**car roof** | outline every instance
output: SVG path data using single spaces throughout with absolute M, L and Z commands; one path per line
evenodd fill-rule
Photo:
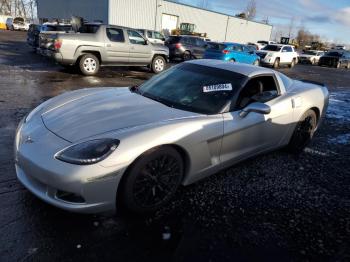
M 200 60 L 195 60 L 184 62 L 188 63 L 200 65 L 216 68 L 234 72 L 244 75 L 248 77 L 252 77 L 256 75 L 267 74 L 275 74 L 274 70 L 262 67 L 253 66 L 253 65 L 239 63 L 235 63 L 224 61 L 212 59 L 198 59 Z

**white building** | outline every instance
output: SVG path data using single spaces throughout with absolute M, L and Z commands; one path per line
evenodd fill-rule
M 99 20 L 105 23 L 135 28 L 170 31 L 178 27 L 182 23 L 192 23 L 196 25 L 196 31 L 200 33 L 207 33 L 209 38 L 216 41 L 226 41 L 243 43 L 250 42 L 255 42 L 258 40 L 269 40 L 271 36 L 272 26 L 262 23 L 250 21 L 226 15 L 221 13 L 210 11 L 195 7 L 172 2 L 168 0 L 58 0 L 38 0 L 38 16 L 42 21 L 56 19 L 69 19 L 73 15 L 80 16 L 89 21 Z

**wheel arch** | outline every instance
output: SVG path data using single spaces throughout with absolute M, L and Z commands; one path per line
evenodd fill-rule
M 124 182 L 126 178 L 132 167 L 136 162 L 138 160 L 144 156 L 144 154 L 149 153 L 158 149 L 162 147 L 171 147 L 177 151 L 181 157 L 183 161 L 184 169 L 184 173 L 183 178 L 181 183 L 182 185 L 189 172 L 190 166 L 190 162 L 191 162 L 189 154 L 186 150 L 186 149 L 179 145 L 175 144 L 163 144 L 151 148 L 143 152 L 135 158 L 134 159 L 131 163 L 126 169 L 123 173 L 121 178 L 117 186 L 116 195 L 116 201 L 117 207 L 120 203 L 119 202 L 120 197 L 119 196 L 121 193 Z

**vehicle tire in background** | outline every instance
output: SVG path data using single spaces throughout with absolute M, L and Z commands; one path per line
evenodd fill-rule
M 157 74 L 165 70 L 166 66 L 166 59 L 165 61 L 164 57 L 160 56 L 155 56 L 152 61 L 151 67 L 152 71 L 152 72 Z
M 280 59 L 278 58 L 276 58 L 273 64 L 273 68 L 279 68 L 280 66 Z
M 317 124 L 317 117 L 315 111 L 311 110 L 306 111 L 303 115 L 297 124 L 290 141 L 287 147 L 287 150 L 293 153 L 299 153 L 303 151 L 303 150 L 306 146 L 311 140 L 314 134 Z
M 100 67 L 100 63 L 98 58 L 95 55 L 91 54 L 86 54 L 82 56 L 79 61 L 79 66 L 80 72 L 84 75 L 89 76 L 96 75 L 98 72 Z
M 295 66 L 296 62 L 296 61 L 294 58 L 289 66 L 289 68 L 293 68 Z
M 173 147 L 167 146 L 152 149 L 145 153 L 134 162 L 123 178 L 117 201 L 118 201 L 129 211 L 133 213 L 143 214 L 155 211 L 173 197 L 175 193 L 182 181 L 184 173 L 184 164 L 181 156 Z
M 192 55 L 190 51 L 185 51 L 183 54 L 183 61 L 188 61 L 192 59 Z

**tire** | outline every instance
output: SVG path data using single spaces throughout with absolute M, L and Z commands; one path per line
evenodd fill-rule
M 236 62 L 235 59 L 231 58 L 233 59 L 228 60 L 228 62 L 235 63 Z
M 188 61 L 192 59 L 192 55 L 190 51 L 185 51 L 183 54 L 183 61 Z
M 131 166 L 122 182 L 121 194 L 118 194 L 119 200 L 124 208 L 133 213 L 144 214 L 156 211 L 159 208 L 167 203 L 174 195 L 182 181 L 184 173 L 184 166 L 182 158 L 178 152 L 173 148 L 169 146 L 165 146 L 149 150 L 134 162 Z
M 95 55 L 91 54 L 86 54 L 82 56 L 79 61 L 79 66 L 80 72 L 84 75 L 88 76 L 92 76 L 97 74 L 100 68 L 100 64 L 99 60 Z
M 296 62 L 294 58 L 289 66 L 289 68 L 293 68 L 295 66 L 295 62 Z
M 161 56 L 155 56 L 152 61 L 151 68 L 152 72 L 156 74 L 160 73 L 165 70 L 166 66 L 166 60 Z
M 253 65 L 258 66 L 260 65 L 260 61 L 259 60 L 255 60 L 253 64 Z
M 317 124 L 317 117 L 315 111 L 311 110 L 306 111 L 299 121 L 294 131 L 290 141 L 288 145 L 287 146 L 287 150 L 293 153 L 299 153 L 303 151 L 305 147 L 306 147 L 313 137 Z
M 273 67 L 274 68 L 276 69 L 280 67 L 280 59 L 278 58 L 276 58 L 274 62 Z

